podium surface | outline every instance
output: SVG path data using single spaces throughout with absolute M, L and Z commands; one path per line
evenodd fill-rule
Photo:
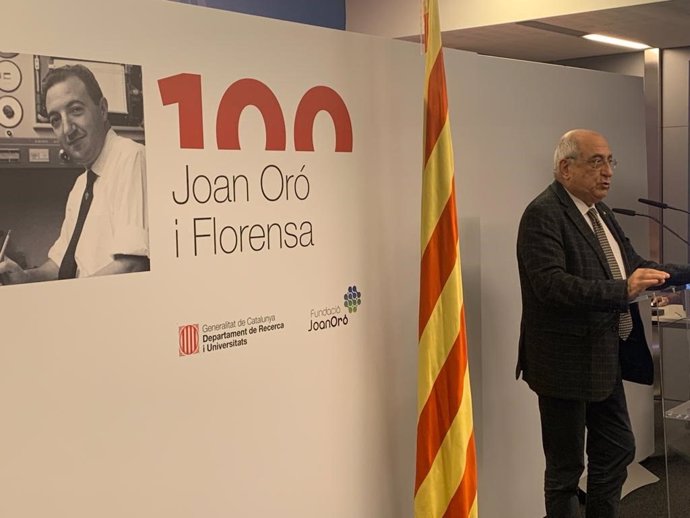
M 652 346 L 658 347 L 659 356 L 658 385 L 658 398 L 661 408 L 661 427 L 665 474 L 666 508 L 660 516 L 677 518 L 689 516 L 687 479 L 690 475 L 690 319 L 687 315 L 690 311 L 690 285 L 683 285 L 651 293 L 653 333 Z

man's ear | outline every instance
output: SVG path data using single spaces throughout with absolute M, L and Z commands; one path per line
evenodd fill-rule
M 570 175 L 570 160 L 566 158 L 563 158 L 559 163 L 559 171 L 561 178 L 565 179 L 569 179 Z
M 104 122 L 107 121 L 108 115 L 108 105 L 106 97 L 102 97 L 99 103 L 99 112 Z

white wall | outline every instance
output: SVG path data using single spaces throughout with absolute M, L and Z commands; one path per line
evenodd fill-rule
M 461 222 L 471 221 L 480 231 L 469 241 L 461 235 L 466 283 L 478 282 L 466 276 L 480 274 L 481 292 L 469 292 L 465 298 L 474 315 L 481 315 L 480 321 L 470 318 L 468 324 L 473 335 L 480 325 L 481 341 L 470 341 L 471 359 L 481 358 L 481 382 L 477 382 L 476 367 L 473 373 L 475 398 L 480 397 L 478 427 L 480 451 L 480 507 L 483 518 L 543 516 L 542 489 L 543 461 L 536 397 L 523 382 L 514 380 L 521 306 L 515 247 L 519 217 L 527 203 L 552 181 L 552 153 L 559 136 L 569 129 L 579 127 L 593 128 L 608 136 L 613 151 L 620 161 L 608 201 L 611 206 L 630 206 L 629 201 L 646 194 L 646 173 L 642 79 L 599 72 L 479 56 L 475 67 L 467 70 L 461 53 L 446 51 L 454 137 L 456 143 L 457 179 Z M 647 248 L 647 225 L 634 220 L 620 220 L 635 246 L 644 253 Z M 477 76 L 469 96 L 463 99 L 458 93 L 458 85 L 462 90 L 467 75 L 475 72 Z M 468 249 L 479 265 L 468 263 Z
M 618 54 L 572 59 L 559 61 L 554 63 L 559 65 L 604 71 L 618 74 L 629 75 L 640 77 L 644 77 L 644 52 L 629 52 L 631 53 Z
M 656 3 L 648 0 L 561 0 L 545 2 L 538 0 L 525 0 L 510 2 L 503 0 L 439 0 L 439 6 L 443 31 L 500 24 L 555 16 L 652 3 Z M 408 36 L 420 33 L 420 0 L 346 0 L 346 29 L 350 31 L 392 37 Z

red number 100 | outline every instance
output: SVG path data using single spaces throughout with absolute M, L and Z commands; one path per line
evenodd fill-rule
M 279 101 L 269 87 L 257 79 L 245 78 L 232 83 L 224 93 L 219 103 L 216 120 L 216 141 L 218 149 L 240 150 L 239 123 L 242 111 L 249 105 L 255 106 L 261 113 L 264 123 L 266 135 L 266 150 L 286 151 L 286 124 Z M 352 126 L 348 110 L 343 100 L 335 90 L 325 86 L 315 86 L 304 94 L 297 107 L 294 120 L 294 142 L 296 151 L 314 151 L 313 128 L 316 115 L 321 111 L 326 111 L 333 121 L 335 132 L 335 152 L 352 152 L 353 146 Z M 178 111 L 180 147 L 186 149 L 204 149 L 201 75 L 183 73 L 158 80 L 159 89 L 163 105 L 178 104 Z

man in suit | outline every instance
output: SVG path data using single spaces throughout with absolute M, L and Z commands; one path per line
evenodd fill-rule
M 544 489 L 548 518 L 577 518 L 581 516 L 577 494 L 578 482 L 583 472 L 585 447 L 588 457 L 587 518 L 612 518 L 617 517 L 621 490 L 635 447 L 622 384 L 623 379 L 648 384 L 653 383 L 653 367 L 637 305 L 630 302 L 645 290 L 670 282 L 688 282 L 690 270 L 687 266 L 658 264 L 644 259 L 635 252 L 610 210 L 602 201 L 608 193 L 616 164 L 606 139 L 598 133 L 588 130 L 572 130 L 562 136 L 554 154 L 554 182 L 528 205 L 520 222 L 517 244 L 517 253 L 523 305 L 517 371 L 538 395 L 546 467 Z

